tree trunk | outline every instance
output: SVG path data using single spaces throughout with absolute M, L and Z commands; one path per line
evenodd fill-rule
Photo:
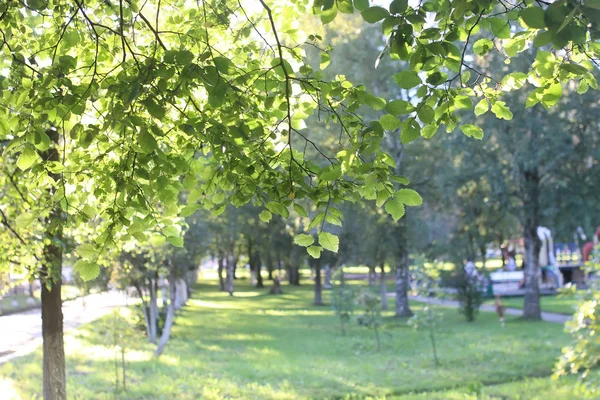
M 66 399 L 66 383 L 65 362 L 63 332 L 63 319 L 61 295 L 61 282 L 58 278 L 49 291 L 45 283 L 42 283 L 41 292 L 42 314 L 43 356 L 43 391 L 45 400 L 59 400 Z
M 329 264 L 327 264 L 325 270 L 325 277 L 324 288 L 328 290 L 332 288 L 331 281 L 333 267 Z
M 228 295 L 233 296 L 234 286 L 234 275 L 235 271 L 234 262 L 234 258 L 232 254 L 231 254 L 227 256 L 226 263 L 226 291 L 230 294 Z
M 397 226 L 396 231 L 398 247 L 397 252 L 397 261 L 395 281 L 396 291 L 396 317 L 411 317 L 414 313 L 410 310 L 408 298 L 409 276 L 409 269 L 408 254 L 405 227 L 402 220 Z
M 315 285 L 314 304 L 317 305 L 323 305 L 322 296 L 321 272 L 321 265 L 320 260 L 315 260 L 314 266 L 315 274 Z
M 218 275 L 219 279 L 220 291 L 225 291 L 225 280 L 223 276 L 223 271 L 224 267 L 223 264 L 224 262 L 223 257 L 220 253 L 218 256 Z
M 148 338 L 150 343 L 156 343 L 157 339 L 158 317 L 158 312 L 157 295 L 156 284 L 154 279 L 150 279 L 149 285 L 150 289 L 149 312 L 149 320 L 150 324 L 149 329 L 150 334 Z
M 380 265 L 381 272 L 380 277 L 380 291 L 382 306 L 382 310 L 388 310 L 387 287 L 386 283 L 385 266 L 383 262 Z
M 162 353 L 169 339 L 172 325 L 174 318 L 176 303 L 177 290 L 176 285 L 177 285 L 177 281 L 172 273 L 171 273 L 169 277 L 169 282 L 170 300 L 164 325 L 160 339 L 157 348 L 154 353 L 154 357 L 159 357 Z
M 523 174 L 525 179 L 524 219 L 525 268 L 524 266 L 525 284 L 524 311 L 523 316 L 528 319 L 541 319 L 539 278 L 540 280 L 539 253 L 541 245 L 537 233 L 537 228 L 539 225 L 539 191 L 540 179 L 537 171 L 527 171 Z
M 255 262 L 256 280 L 257 278 L 256 287 L 258 288 L 262 288 L 264 287 L 263 280 L 261 272 L 262 266 L 262 261 L 260 255 L 261 254 L 257 251 L 255 252 L 255 256 L 254 260 Z
M 59 400 L 66 399 L 66 379 L 63 328 L 63 319 L 61 294 L 62 282 L 62 262 L 63 258 L 62 239 L 63 230 L 62 219 L 62 211 L 57 203 L 52 209 L 48 218 L 45 222 L 46 227 L 45 238 L 48 243 L 44 246 L 43 263 L 41 270 L 41 296 L 42 318 L 43 358 L 43 392 L 45 400 Z M 59 161 L 59 154 L 57 148 L 59 141 L 59 132 L 50 128 L 47 133 L 55 147 L 43 153 L 42 157 L 48 161 Z M 58 183 L 61 178 L 59 174 L 49 173 L 49 177 Z M 54 189 L 50 189 L 49 196 L 53 195 Z
M 375 266 L 371 265 L 369 265 L 368 268 L 368 285 L 371 286 L 375 285 L 376 277 L 375 278 L 376 273 L 375 270 Z

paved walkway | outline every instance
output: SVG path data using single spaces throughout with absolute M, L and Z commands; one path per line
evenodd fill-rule
M 410 300 L 432 304 L 440 305 L 450 307 L 459 307 L 459 302 L 454 300 L 417 296 L 409 296 Z M 542 320 L 548 322 L 563 324 L 572 318 L 570 315 L 556 313 L 542 312 Z M 505 308 L 505 315 L 520 316 L 523 314 L 523 310 L 514 308 Z M 495 312 L 496 310 L 494 305 L 486 304 L 480 305 L 480 310 L 484 311 Z M 388 297 L 395 297 L 395 293 L 388 293 Z
M 27 354 L 35 350 L 41 343 L 41 310 L 40 308 L 0 317 L 0 364 L 13 358 Z M 127 305 L 126 295 L 121 292 L 111 291 L 86 296 L 75 299 L 63 303 L 63 311 L 64 331 L 66 332 L 83 324 L 90 322 L 103 316 L 110 312 L 114 307 Z

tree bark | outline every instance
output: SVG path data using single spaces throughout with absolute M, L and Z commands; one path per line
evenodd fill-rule
M 234 262 L 234 258 L 232 254 L 227 255 L 226 264 L 226 291 L 230 294 L 228 295 L 233 296 L 234 286 L 234 275 L 235 271 Z
M 409 266 L 407 244 L 405 229 L 403 222 L 401 221 L 397 226 L 396 232 L 398 247 L 396 256 L 397 258 L 397 262 L 395 274 L 396 297 L 396 317 L 411 317 L 413 314 L 409 306 L 408 296 L 409 278 Z
M 65 362 L 63 332 L 63 319 L 61 295 L 61 282 L 58 278 L 49 291 L 45 283 L 42 283 L 41 293 L 42 311 L 43 358 L 43 391 L 45 400 L 59 400 L 66 399 L 66 383 Z
M 323 305 L 322 296 L 321 270 L 321 265 L 320 260 L 315 260 L 314 266 L 315 274 L 315 285 L 314 304 L 317 305 Z
M 256 287 L 259 288 L 263 288 L 264 286 L 263 280 L 261 272 L 262 267 L 262 263 L 261 259 L 260 254 L 257 250 L 255 253 L 255 261 L 254 259 L 255 264 L 256 278 L 257 279 L 256 283 Z
M 382 310 L 388 310 L 387 287 L 386 283 L 385 266 L 383 262 L 380 265 L 381 272 L 380 277 L 380 293 L 382 305 Z
M 375 285 L 376 277 L 375 266 L 371 265 L 369 265 L 368 268 L 368 285 L 371 286 Z
M 525 194 L 524 199 L 524 233 L 525 255 L 525 266 L 524 270 L 525 280 L 525 286 L 524 309 L 523 316 L 528 319 L 533 319 L 537 320 L 541 319 L 540 294 L 539 280 L 540 278 L 539 255 L 541 244 L 537 235 L 537 229 L 539 225 L 539 194 L 540 178 L 537 171 L 525 171 L 524 176 L 525 186 L 524 190 Z
M 219 283 L 220 291 L 225 291 L 225 280 L 223 276 L 224 262 L 223 256 L 220 253 L 218 256 L 218 271 Z
M 154 353 L 154 357 L 159 357 L 162 353 L 169 339 L 174 317 L 176 304 L 177 290 L 176 286 L 177 282 L 173 273 L 171 273 L 169 277 L 169 282 L 170 300 L 164 325 L 160 339 L 157 348 Z
M 150 295 L 149 304 L 149 320 L 150 324 L 149 329 L 150 334 L 148 338 L 150 343 L 156 343 L 157 339 L 158 317 L 158 312 L 157 295 L 156 284 L 154 279 L 150 279 L 149 286 L 150 290 L 149 291 Z
M 42 323 L 43 353 L 43 392 L 45 400 L 61 400 L 66 399 L 66 375 L 63 330 L 63 319 L 61 294 L 62 282 L 62 262 L 63 258 L 62 239 L 63 231 L 61 206 L 54 205 L 46 222 L 45 238 L 49 242 L 44 246 L 43 263 L 41 270 L 41 289 Z M 55 129 L 48 129 L 47 133 L 55 147 L 41 154 L 48 161 L 59 161 L 58 147 L 60 135 Z M 61 178 L 59 174 L 49 173 L 50 177 L 58 184 Z M 50 189 L 49 193 L 51 197 L 54 193 L 54 189 Z

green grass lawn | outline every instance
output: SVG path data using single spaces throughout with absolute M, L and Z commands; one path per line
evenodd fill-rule
M 157 360 L 152 358 L 153 347 L 140 338 L 135 340 L 128 352 L 128 392 L 114 392 L 114 350 L 106 344 L 110 339 L 105 327 L 110 321 L 109 317 L 82 327 L 66 335 L 69 398 L 78 399 L 215 399 L 230 398 L 253 399 L 362 398 L 367 396 L 406 399 L 445 398 L 474 399 L 473 388 L 518 380 L 528 376 L 548 377 L 561 348 L 568 340 L 561 325 L 541 322 L 528 322 L 509 317 L 505 328 L 501 328 L 494 314 L 482 312 L 475 323 L 466 323 L 456 310 L 442 308 L 444 319 L 437 337 L 438 350 L 442 365 L 438 368 L 434 364 L 427 335 L 386 314 L 381 352 L 377 352 L 374 337 L 370 331 L 353 323 L 346 337 L 340 334 L 338 321 L 329 307 L 312 307 L 312 286 L 307 285 L 297 288 L 284 287 L 285 294 L 281 296 L 266 295 L 268 289 L 256 290 L 249 287 L 247 281 L 237 282 L 239 292 L 233 298 L 217 291 L 213 280 L 210 284 L 197 285 L 193 297 L 177 317 L 171 339 L 163 356 Z M 41 393 L 41 354 L 39 350 L 33 354 L 0 366 L 0 392 L 3 398 L 32 398 Z M 546 378 L 483 388 L 480 392 L 504 398 L 526 398 L 537 386 L 554 387 L 549 393 L 576 393 L 575 382 L 571 380 L 553 382 Z M 410 395 L 435 390 L 427 395 Z M 501 393 L 515 394 L 508 397 Z M 417 309 L 422 305 L 412 304 Z

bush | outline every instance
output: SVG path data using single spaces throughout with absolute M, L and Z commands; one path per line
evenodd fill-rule
M 462 270 L 458 270 L 455 278 L 457 293 L 457 298 L 460 304 L 460 312 L 465 316 L 466 320 L 470 322 L 474 321 L 481 305 L 483 301 L 483 280 L 479 273 L 468 275 Z
M 377 346 L 377 350 L 380 351 L 380 342 L 379 329 L 382 325 L 381 306 L 381 302 L 379 294 L 374 292 L 371 288 L 367 288 L 362 290 L 357 299 L 357 304 L 363 309 L 363 314 L 357 317 L 358 324 L 373 330 L 376 338 Z
M 342 266 L 334 278 L 334 284 L 332 288 L 332 306 L 340 320 L 340 327 L 343 336 L 346 332 L 346 326 L 350 321 L 354 310 L 355 296 L 354 290 L 352 286 L 347 284 L 345 280 L 344 271 Z

